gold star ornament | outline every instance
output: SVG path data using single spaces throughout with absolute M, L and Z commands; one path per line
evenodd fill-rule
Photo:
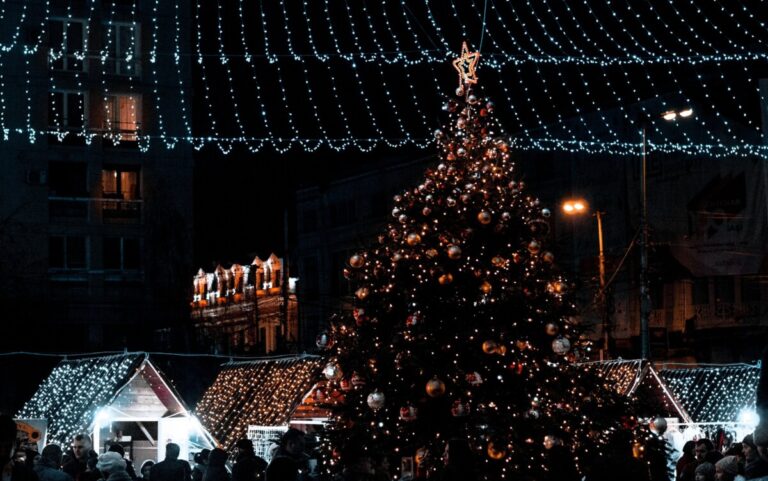
M 456 92 L 460 95 L 465 91 L 465 87 L 477 83 L 478 79 L 476 75 L 476 67 L 480 57 L 480 52 L 470 52 L 465 40 L 462 45 L 461 56 L 453 61 L 453 65 L 459 74 L 459 87 Z

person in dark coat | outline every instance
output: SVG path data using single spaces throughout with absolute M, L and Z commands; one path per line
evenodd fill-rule
M 209 456 L 211 451 L 208 449 L 203 449 L 194 455 L 195 466 L 193 467 L 191 475 L 192 481 L 202 481 L 207 465 Z
M 94 481 L 94 475 L 87 475 L 80 477 L 88 470 L 88 461 L 97 459 L 98 455 L 92 448 L 92 442 L 90 437 L 86 434 L 77 434 L 74 438 L 70 450 L 64 456 L 62 469 L 76 481 Z
M 227 454 L 223 449 L 216 448 L 211 451 L 208 457 L 208 461 L 206 469 L 202 479 L 202 481 L 230 481 L 230 476 L 226 469 L 225 465 L 227 458 Z
M 274 455 L 266 471 L 266 481 L 291 481 L 302 480 L 309 471 L 308 465 L 309 457 L 304 453 L 305 445 L 305 440 L 303 432 L 294 428 L 290 428 L 285 432 L 281 438 L 279 446 Z
M 682 477 L 683 473 L 688 465 L 696 462 L 694 451 L 695 449 L 695 442 L 689 439 L 684 445 L 682 451 L 682 456 L 677 460 L 675 470 L 676 480 L 680 481 Z
M 150 474 L 151 481 L 191 481 L 191 469 L 189 463 L 178 459 L 180 452 L 180 446 L 174 443 L 168 443 L 166 446 L 166 456 L 164 460 L 151 467 Z
M 139 471 L 141 481 L 150 481 L 150 471 L 155 462 L 154 460 L 145 460 L 142 464 L 140 468 L 140 473 Z
M 17 429 L 17 424 L 10 416 L 0 415 L 0 469 L 2 472 L 3 480 L 9 479 L 11 481 L 38 481 L 37 474 L 23 463 L 14 462 L 14 457 L 18 448 Z
M 299 470 L 296 460 L 288 456 L 275 456 L 269 464 L 265 473 L 265 481 L 297 481 L 299 478 Z
M 63 457 L 63 453 L 61 447 L 55 444 L 50 444 L 44 447 L 39 460 L 34 469 L 40 481 L 73 481 L 73 478 L 61 469 L 61 465 Z
M 232 471 L 232 481 L 254 481 L 263 479 L 265 470 L 267 467 L 267 462 L 262 458 L 255 454 L 253 445 L 251 440 L 247 439 L 240 439 L 235 445 L 236 451 L 235 462 Z

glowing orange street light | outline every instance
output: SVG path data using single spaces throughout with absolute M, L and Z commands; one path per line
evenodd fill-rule
M 562 206 L 563 210 L 566 215 L 579 215 L 587 212 L 588 206 L 587 202 L 581 199 L 572 199 L 564 202 Z
M 599 264 L 599 294 L 604 303 L 605 301 L 605 264 L 603 242 L 602 215 L 604 212 L 596 210 L 593 215 L 596 217 L 598 230 Z M 563 202 L 562 209 L 565 214 L 573 216 L 578 215 L 582 215 L 588 213 L 588 203 L 582 199 L 570 199 Z M 609 345 L 608 322 L 607 315 L 605 315 L 603 328 L 604 334 L 604 348 L 606 353 L 608 353 Z

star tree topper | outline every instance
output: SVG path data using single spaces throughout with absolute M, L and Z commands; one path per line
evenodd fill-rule
M 462 47 L 461 56 L 453 60 L 453 65 L 459 74 L 459 86 L 456 92 L 460 95 L 463 94 L 465 90 L 465 86 L 475 84 L 477 83 L 478 79 L 476 75 L 476 67 L 480 57 L 480 52 L 470 52 L 467 45 L 466 41 L 463 41 Z

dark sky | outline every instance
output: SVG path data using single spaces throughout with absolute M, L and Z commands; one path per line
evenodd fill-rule
M 571 127 L 568 119 L 607 109 L 622 109 L 639 100 L 657 98 L 696 104 L 700 118 L 721 115 L 738 127 L 749 125 L 753 138 L 760 123 L 757 79 L 765 75 L 766 66 L 755 62 L 693 62 L 702 55 L 764 52 L 761 40 L 768 13 L 739 2 L 726 4 L 712 0 L 701 0 L 686 6 L 674 1 L 597 2 L 550 0 L 544 2 L 488 1 L 485 33 L 481 32 L 484 2 L 447 0 L 443 2 L 205 2 L 199 14 L 201 28 L 192 35 L 195 123 L 197 135 L 214 135 L 210 118 L 216 119 L 216 132 L 222 137 L 247 136 L 261 138 L 292 137 L 291 122 L 304 138 L 345 137 L 344 119 L 358 138 L 376 137 L 401 138 L 403 129 L 417 138 L 429 138 L 442 121 L 442 100 L 453 93 L 457 80 L 449 51 L 458 52 L 463 39 L 483 52 L 479 72 L 483 92 L 497 101 L 497 114 L 509 133 L 520 137 L 548 135 L 567 139 L 619 134 L 634 142 L 635 131 L 607 126 L 602 134 Z M 241 144 L 227 156 L 211 145 L 196 154 L 195 210 L 196 264 L 208 268 L 212 262 L 244 261 L 254 254 L 264 255 L 282 249 L 284 209 L 292 204 L 296 186 L 324 182 L 394 157 L 414 158 L 432 154 L 432 149 L 380 147 L 370 154 L 351 148 L 339 154 L 325 146 L 310 154 L 298 146 L 282 154 L 268 146 L 254 154 Z M 411 67 L 395 61 L 369 62 L 345 59 L 338 55 L 382 51 L 391 61 L 397 51 L 419 64 Z M 630 60 L 630 64 L 581 64 L 573 58 Z M 540 59 L 498 68 L 489 64 L 530 57 Z M 198 34 L 205 63 L 194 62 Z M 689 60 L 670 63 L 657 60 L 678 55 Z M 326 63 L 318 59 L 314 53 L 330 55 Z M 423 62 L 425 56 L 440 57 L 434 62 Z M 222 51 L 231 61 L 221 63 Z M 745 141 L 759 144 L 757 137 Z M 252 62 L 243 61 L 248 52 Z

